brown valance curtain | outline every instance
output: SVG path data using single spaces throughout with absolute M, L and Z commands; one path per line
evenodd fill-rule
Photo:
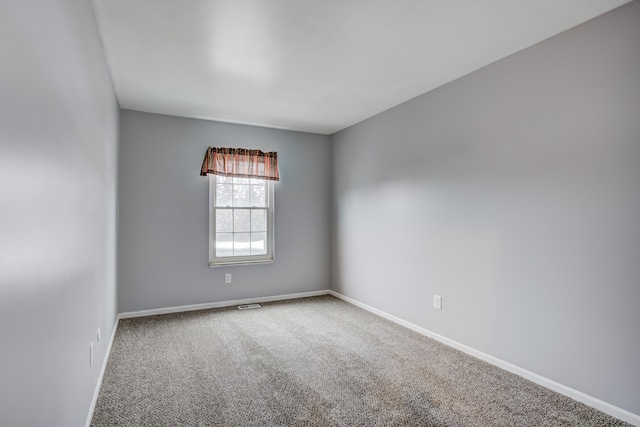
M 249 178 L 259 178 L 269 180 L 279 181 L 279 173 L 277 156 L 277 152 L 263 152 L 259 150 L 236 148 L 226 148 L 208 147 L 202 164 L 200 176 L 205 176 L 209 174 Z

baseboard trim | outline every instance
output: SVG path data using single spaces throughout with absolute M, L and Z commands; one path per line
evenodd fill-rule
M 96 406 L 97 400 L 103 379 L 110 354 L 111 350 L 114 340 L 119 321 L 119 315 L 115 321 L 109 341 L 106 349 L 105 354 L 97 382 L 95 387 L 93 396 L 91 404 L 88 415 L 86 420 L 85 427 L 90 427 L 91 422 L 94 411 Z
M 334 291 L 330 289 L 328 293 L 340 299 L 391 321 L 470 355 L 491 364 L 522 377 L 577 401 L 592 407 L 602 412 L 634 425 L 640 427 L 640 415 L 628 411 L 549 379 L 470 347 L 409 322 Z
M 117 318 L 122 319 L 140 317 L 200 310 L 204 310 L 214 308 L 219 308 L 239 305 L 277 301 L 315 296 L 326 295 L 331 292 L 328 290 L 320 290 L 318 291 L 313 291 L 273 296 L 262 297 L 206 303 L 179 306 L 130 312 L 120 313 Z

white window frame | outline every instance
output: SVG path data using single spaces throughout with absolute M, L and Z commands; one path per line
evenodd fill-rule
M 266 254 L 242 256 L 220 257 L 216 257 L 216 189 L 217 175 L 213 174 L 209 174 L 209 263 L 210 267 L 271 263 L 275 262 L 274 225 L 274 181 L 270 180 L 265 180 L 266 188 L 265 195 L 267 218 L 267 231 Z M 251 209 L 250 206 L 245 209 Z

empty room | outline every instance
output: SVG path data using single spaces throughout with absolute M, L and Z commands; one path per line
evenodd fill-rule
M 199 426 L 640 426 L 640 3 L 636 0 L 393 0 L 0 0 L 0 427 Z

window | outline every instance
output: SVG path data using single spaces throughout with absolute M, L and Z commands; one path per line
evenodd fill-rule
M 210 266 L 237 264 L 274 262 L 274 243 L 273 220 L 274 214 L 273 201 L 274 186 L 273 181 L 259 178 L 246 178 L 209 174 L 210 194 Z
M 254 149 L 214 147 L 207 147 L 200 171 L 201 176 L 209 175 L 210 222 L 209 229 L 209 266 L 274 262 L 274 206 L 274 181 L 279 181 L 278 155 L 275 151 L 264 152 Z

